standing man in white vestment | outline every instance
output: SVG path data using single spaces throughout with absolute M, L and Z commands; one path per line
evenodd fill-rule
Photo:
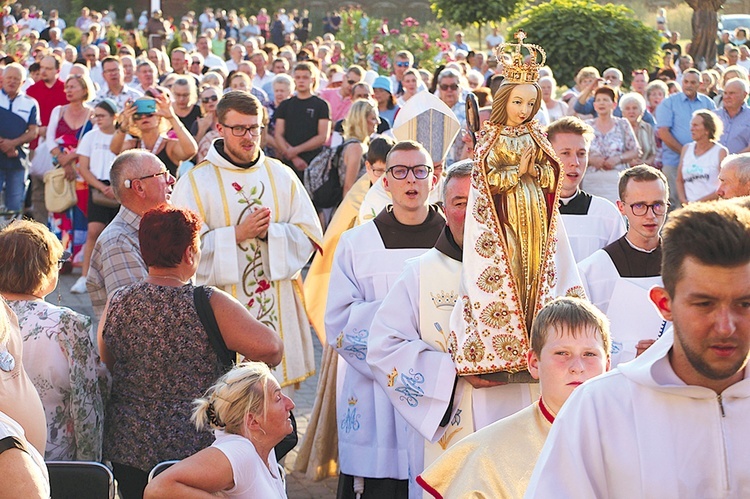
M 387 156 L 384 186 L 391 195 L 393 204 L 386 207 L 371 221 L 345 232 L 340 239 L 332 265 L 325 322 L 328 343 L 341 355 L 338 364 L 337 417 L 340 473 L 337 498 L 353 498 L 364 489 L 363 498 L 408 498 L 408 469 L 406 423 L 397 415 L 386 394 L 375 380 L 366 360 L 369 333 L 380 304 L 399 276 L 407 259 L 419 256 L 434 246 L 444 227 L 444 219 L 434 206 L 428 205 L 428 195 L 437 183 L 429 153 L 420 143 L 405 140 L 395 145 Z
M 284 341 L 284 355 L 281 364 L 272 371 L 286 393 L 291 393 L 293 386 L 311 376 L 315 370 L 311 332 L 302 301 L 301 270 L 322 239 L 322 231 L 313 205 L 299 179 L 280 161 L 265 156 L 260 148 L 263 108 L 257 98 L 244 91 L 232 91 L 222 97 L 216 108 L 220 138 L 214 141 L 204 161 L 181 177 L 175 186 L 172 201 L 177 206 L 187 207 L 200 214 L 204 222 L 201 232 L 202 256 L 196 275 L 197 285 L 214 285 L 231 294 L 246 306 L 256 319 L 275 330 Z
M 424 491 L 416 482 L 417 476 L 449 447 L 473 432 L 528 406 L 537 398 L 538 385 L 520 384 L 503 384 L 474 376 L 458 377 L 452 357 L 448 350 L 448 334 L 451 314 L 457 297 L 460 284 L 464 221 L 471 180 L 472 160 L 464 160 L 451 166 L 445 179 L 443 192 L 446 226 L 434 247 L 420 257 L 410 260 L 384 300 L 374 320 L 368 342 L 367 360 L 376 381 L 384 391 L 396 410 L 408 422 L 409 491 L 412 498 L 423 498 Z
M 614 204 L 604 198 L 586 193 L 579 188 L 587 169 L 590 146 L 594 136 L 594 129 L 576 117 L 569 116 L 557 120 L 547 127 L 546 131 L 550 142 L 562 164 L 563 171 L 559 210 L 576 262 L 580 262 L 598 250 L 614 242 L 626 233 L 626 228 L 622 216 Z
M 750 210 L 733 200 L 691 204 L 671 215 L 663 233 L 663 287 L 654 287 L 649 295 L 665 319 L 673 322 L 673 327 L 637 359 L 584 384 L 574 391 L 557 417 L 532 476 L 526 498 L 574 498 L 578 499 L 650 497 L 669 498 L 750 498 L 750 468 L 748 464 L 750 393 L 747 365 L 750 355 Z
M 610 320 L 613 340 L 612 347 L 612 366 L 631 360 L 650 346 L 668 325 L 655 309 L 648 296 L 649 289 L 655 285 L 661 285 L 661 230 L 666 218 L 669 196 L 667 180 L 663 173 L 648 165 L 638 165 L 620 173 L 618 209 L 628 220 L 628 231 L 624 236 L 579 263 L 578 268 L 588 297 Z

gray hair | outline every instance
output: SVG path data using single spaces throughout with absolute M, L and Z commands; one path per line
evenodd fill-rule
M 732 78 L 725 83 L 724 87 L 726 90 L 726 87 L 733 83 L 738 83 L 742 88 L 742 89 L 745 93 L 746 94 L 750 93 L 750 84 L 747 80 L 740 78 L 734 77 L 736 78 Z
M 725 157 L 721 164 L 721 168 L 722 170 L 729 167 L 736 167 L 736 176 L 741 185 L 746 185 L 750 184 L 750 153 L 741 153 L 739 154 L 731 154 Z
M 646 108 L 646 102 L 643 96 L 637 92 L 629 92 L 621 97 L 619 100 L 619 106 L 622 110 L 626 105 L 634 103 L 639 105 L 640 110 L 641 115 Z
M 161 160 L 150 152 L 140 149 L 133 149 L 122 152 L 118 155 L 111 166 L 110 175 L 111 184 L 116 198 L 122 202 L 122 194 L 129 190 L 129 186 L 125 187 L 126 180 L 131 180 L 140 176 L 144 170 L 144 166 L 149 164 L 149 162 L 154 162 L 158 164 L 162 164 Z
M 455 78 L 459 83 L 461 80 L 461 75 L 454 69 L 450 68 L 446 68 L 441 71 L 438 76 L 438 84 L 441 83 L 444 78 L 448 77 Z
M 446 196 L 447 192 L 447 187 L 450 181 L 455 178 L 463 178 L 468 177 L 471 175 L 473 167 L 473 160 L 469 158 L 454 163 L 450 165 L 446 172 L 446 175 L 443 184 L 442 200 L 444 204 L 447 202 Z

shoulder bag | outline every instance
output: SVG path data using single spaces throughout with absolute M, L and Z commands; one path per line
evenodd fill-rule
M 206 293 L 206 286 L 196 286 L 194 289 L 194 300 L 196 309 L 201 322 L 207 332 L 208 338 L 225 372 L 229 370 L 233 367 L 236 356 L 236 352 L 231 351 L 226 345 L 222 337 L 212 308 L 208 297 Z M 290 417 L 293 427 L 293 431 L 288 435 L 278 444 L 274 448 L 277 460 L 280 460 L 294 448 L 298 442 L 298 438 L 296 421 L 293 414 L 290 411 Z

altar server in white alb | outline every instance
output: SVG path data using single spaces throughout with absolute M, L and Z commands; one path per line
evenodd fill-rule
M 434 247 L 421 256 L 408 261 L 403 272 L 388 293 L 374 320 L 369 338 L 367 358 L 376 381 L 384 391 L 397 411 L 409 425 L 409 458 L 410 498 L 423 497 L 423 491 L 416 482 L 417 475 L 451 446 L 474 431 L 529 406 L 538 396 L 538 384 L 503 384 L 472 376 L 458 377 L 452 357 L 448 350 L 448 335 L 451 314 L 456 301 L 460 282 L 464 224 L 473 162 L 466 160 L 450 166 L 444 184 L 444 207 L 447 224 Z
M 428 92 L 420 92 L 412 98 L 399 111 L 392 130 L 394 137 L 399 141 L 413 140 L 422 144 L 429 153 L 433 163 L 433 173 L 439 179 L 436 188 L 431 191 L 429 198 L 430 204 L 436 204 L 441 200 L 445 159 L 456 138 L 460 129 L 460 123 L 454 112 L 441 100 L 436 96 Z M 360 224 L 372 219 L 387 205 L 391 203 L 389 192 L 385 189 L 382 178 L 373 184 L 365 196 L 359 208 L 359 220 Z
M 364 485 L 365 497 L 407 498 L 408 494 L 408 471 L 406 433 L 406 423 L 396 415 L 387 395 L 374 379 L 366 358 L 371 327 L 382 301 L 401 273 L 406 259 L 419 256 L 434 246 L 444 227 L 444 219 L 435 206 L 428 205 L 428 195 L 437 183 L 429 153 L 417 142 L 405 141 L 396 144 L 387 156 L 384 186 L 391 194 L 393 203 L 380 212 L 375 219 L 343 233 L 337 248 L 331 272 L 325 322 L 328 343 L 339 352 L 338 373 L 337 413 L 340 470 L 338 498 L 354 498 Z
M 620 173 L 618 209 L 628 219 L 628 231 L 624 236 L 581 262 L 578 266 L 588 297 L 610 320 L 613 339 L 612 354 L 612 366 L 631 360 L 651 344 L 670 325 L 658 313 L 648 297 L 649 289 L 655 285 L 661 285 L 661 229 L 665 221 L 669 197 L 667 179 L 658 169 L 645 165 L 638 165 Z
M 750 210 L 733 200 L 691 204 L 671 214 L 664 230 L 662 246 L 664 287 L 656 287 L 649 294 L 661 313 L 674 326 L 638 358 L 588 382 L 574 391 L 557 417 L 533 473 L 526 498 L 616 499 L 621 498 L 750 498 L 750 468 L 748 464 L 750 396 L 747 362 L 750 357 Z
M 290 169 L 277 160 L 265 156 L 259 147 L 262 128 L 262 106 L 256 98 L 246 92 L 232 91 L 223 96 L 217 106 L 219 139 L 214 141 L 204 161 L 188 172 L 175 185 L 171 200 L 175 205 L 187 207 L 199 213 L 204 222 L 201 234 L 202 254 L 196 277 L 197 284 L 216 285 L 241 301 L 259 321 L 274 329 L 284 341 L 284 356 L 281 364 L 274 369 L 274 374 L 283 388 L 292 386 L 311 376 L 315 370 L 311 332 L 302 301 L 301 270 L 322 240 L 322 230 L 314 208 L 303 186 Z
M 625 234 L 626 228 L 622 216 L 615 206 L 607 199 L 589 194 L 581 190 L 580 186 L 587 169 L 590 146 L 594 136 L 594 129 L 576 117 L 563 117 L 546 128 L 548 138 L 563 167 L 559 209 L 575 260 L 579 262 L 605 246 L 612 243 Z

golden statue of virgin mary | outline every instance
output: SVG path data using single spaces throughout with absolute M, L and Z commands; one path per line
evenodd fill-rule
M 532 321 L 545 302 L 561 294 L 582 295 L 582 290 L 567 239 L 563 233 L 562 261 L 556 262 L 560 241 L 558 205 L 561 165 L 535 116 L 543 100 L 538 82 L 538 67 L 544 64 L 547 55 L 540 46 L 524 44 L 525 32 L 516 33 L 519 44 L 502 44 L 497 48 L 499 61 L 507 48 L 515 49 L 504 72 L 505 78 L 493 101 L 491 116 L 479 133 L 474 158 L 474 166 L 465 227 L 461 301 L 457 302 L 451 322 L 451 350 L 459 375 L 503 373 L 492 378 L 509 382 L 532 382 L 527 369 L 526 358 Z M 528 50 L 529 58 L 525 61 L 521 49 Z

